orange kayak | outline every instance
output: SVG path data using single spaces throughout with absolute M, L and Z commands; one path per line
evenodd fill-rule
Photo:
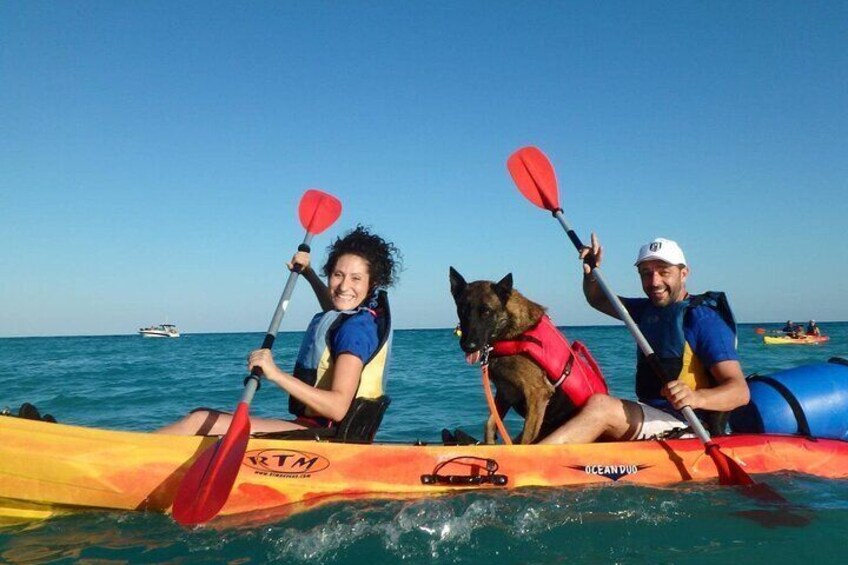
M 716 481 L 716 467 L 697 439 L 551 446 L 461 446 L 382 444 L 351 444 L 254 438 L 250 441 L 234 486 L 218 520 L 266 515 L 281 517 L 330 502 L 368 498 L 419 498 L 475 489 L 511 490 L 526 487 L 576 487 L 619 483 L 665 485 L 688 481 Z M 0 523 L 42 519 L 68 512 L 93 510 L 170 512 L 177 487 L 193 460 L 216 440 L 212 438 L 166 436 L 149 433 L 106 430 L 0 416 Z M 760 434 L 741 434 L 715 438 L 722 450 L 750 474 L 790 471 L 828 478 L 848 478 L 848 445 L 847 441 Z

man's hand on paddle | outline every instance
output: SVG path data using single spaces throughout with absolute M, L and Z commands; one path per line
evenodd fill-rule
M 579 253 L 579 258 L 583 260 L 583 264 L 584 274 L 588 275 L 593 267 L 600 267 L 601 264 L 603 248 L 599 243 L 598 239 L 595 233 L 591 233 L 591 241 L 589 246 L 583 246 Z
M 677 411 L 688 405 L 693 409 L 700 408 L 700 398 L 697 392 L 693 390 L 686 384 L 679 380 L 674 380 L 665 385 L 662 390 L 662 394 Z
M 618 314 L 598 283 L 592 273 L 594 268 L 600 267 L 602 259 L 603 249 L 595 233 L 591 233 L 590 245 L 584 245 L 579 252 L 579 258 L 583 260 L 583 288 L 584 294 L 589 304 L 594 308 L 614 318 L 619 318 Z

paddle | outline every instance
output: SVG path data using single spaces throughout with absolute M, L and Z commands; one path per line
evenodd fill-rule
M 208 521 L 216 515 L 226 502 L 239 471 L 250 435 L 249 406 L 259 385 L 261 370 L 255 368 L 245 380 L 244 391 L 227 431 L 216 443 L 208 448 L 196 459 L 183 478 L 175 496 L 172 510 L 174 519 L 181 525 L 194 525 Z M 341 203 L 333 196 L 318 190 L 310 189 L 305 192 L 300 201 L 298 211 L 300 222 L 306 231 L 305 238 L 297 250 L 309 252 L 309 244 L 313 236 L 321 233 L 333 224 L 341 214 Z M 299 273 L 294 269 L 289 276 L 262 344 L 260 348 L 271 349 L 294 288 Z
M 536 147 L 524 147 L 511 155 L 507 162 L 508 169 L 515 183 L 523 195 L 535 205 L 551 212 L 560 223 L 576 249 L 580 251 L 583 247 L 581 240 L 566 221 L 559 205 L 559 194 L 554 170 L 548 158 Z M 685 406 L 681 411 L 688 424 L 705 446 L 705 451 L 712 459 L 717 469 L 720 485 L 751 485 L 755 482 L 735 461 L 721 452 L 719 446 L 712 441 L 708 433 L 696 416 L 691 407 Z M 664 384 L 673 380 L 666 374 L 653 350 L 615 293 L 611 291 L 598 267 L 594 265 L 590 265 L 594 277 L 621 320 L 625 323 L 651 367 Z
M 755 331 L 758 335 L 772 334 L 777 335 L 788 335 L 786 331 L 780 330 L 773 330 L 762 328 L 756 328 Z

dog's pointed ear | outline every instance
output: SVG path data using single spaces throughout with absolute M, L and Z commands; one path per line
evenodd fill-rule
M 494 291 L 503 304 L 506 304 L 513 289 L 513 278 L 510 272 L 493 286 Z
M 450 268 L 449 275 L 451 287 L 451 292 L 454 298 L 458 298 L 464 291 L 467 285 L 465 280 L 460 273 L 451 266 Z

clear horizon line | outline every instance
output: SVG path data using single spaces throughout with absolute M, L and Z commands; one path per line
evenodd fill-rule
M 65 337 L 123 337 L 138 336 L 138 331 L 133 332 L 116 334 L 112 333 L 92 334 L 57 334 L 43 335 L 29 334 L 0 336 L 0 339 L 56 338 Z M 208 331 L 188 332 L 180 330 L 181 336 L 193 335 L 256 334 L 267 333 L 260 330 L 252 331 Z M 604 327 L 619 327 L 626 329 L 623 324 L 612 322 L 599 324 L 577 324 L 557 325 L 558 328 L 581 328 Z M 453 331 L 456 327 L 416 327 L 414 328 L 396 328 L 395 331 Z M 739 326 L 774 325 L 782 324 L 786 322 L 776 321 L 767 322 L 760 321 L 756 322 L 737 322 Z M 846 323 L 848 320 L 819 320 L 816 324 Z M 299 330 L 280 330 L 277 334 L 294 333 L 303 333 L 305 329 Z

